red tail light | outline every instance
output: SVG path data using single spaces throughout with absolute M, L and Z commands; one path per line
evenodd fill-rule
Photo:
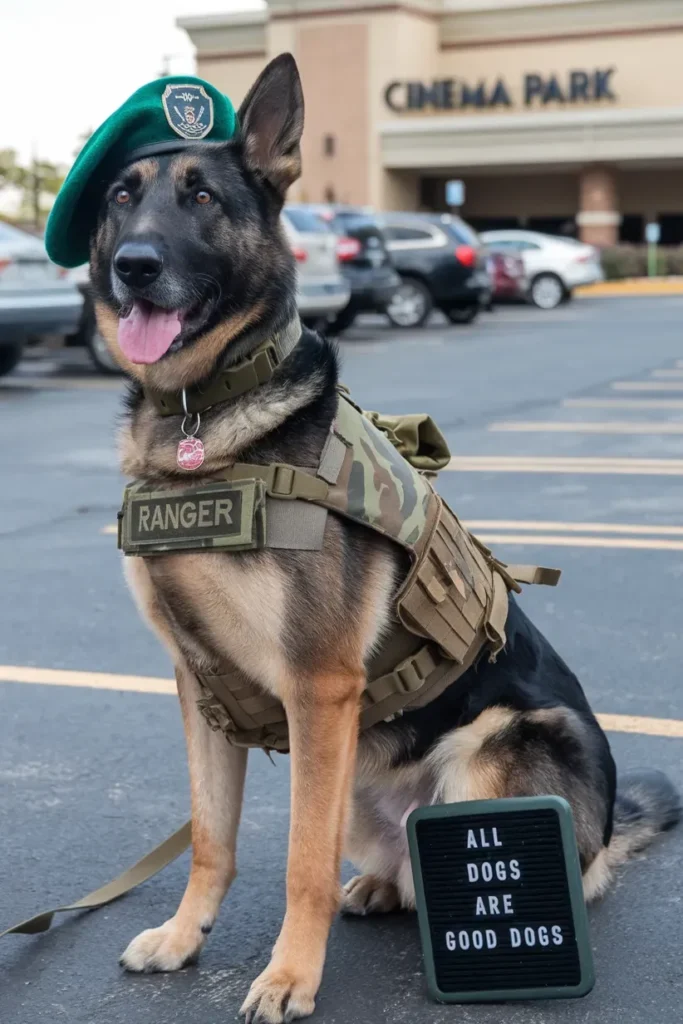
M 472 267 L 475 265 L 477 256 L 476 250 L 472 247 L 468 245 L 459 245 L 455 250 L 455 257 L 464 267 Z
M 306 250 L 298 246 L 294 246 L 292 250 L 295 260 L 299 263 L 305 263 L 308 257 Z
M 11 259 L 4 259 L 0 258 L 0 273 L 6 269 L 7 267 L 11 265 L 12 261 Z
M 338 262 L 348 262 L 358 257 L 361 252 L 362 247 L 360 243 L 357 239 L 349 237 L 342 237 L 338 239 L 336 249 Z

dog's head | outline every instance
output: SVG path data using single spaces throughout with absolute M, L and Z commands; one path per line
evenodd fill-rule
M 229 354 L 241 359 L 258 329 L 281 325 L 295 312 L 295 265 L 280 225 L 280 214 L 288 186 L 301 174 L 300 140 L 303 128 L 303 98 L 297 67 L 291 55 L 282 55 L 269 64 L 255 83 L 239 111 L 239 136 L 227 143 L 199 143 L 179 153 L 149 157 L 129 164 L 111 181 L 101 204 L 97 228 L 91 247 L 91 274 L 99 325 L 115 358 L 133 377 L 160 391 L 175 391 L 204 378 Z

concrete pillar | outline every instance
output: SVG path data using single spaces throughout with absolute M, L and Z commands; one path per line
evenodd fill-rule
M 583 169 L 580 174 L 579 191 L 579 211 L 576 218 L 580 239 L 586 243 L 601 247 L 609 246 L 618 243 L 621 215 L 618 210 L 617 179 L 615 170 L 609 167 L 591 166 Z

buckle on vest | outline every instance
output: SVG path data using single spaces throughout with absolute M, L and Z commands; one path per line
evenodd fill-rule
M 294 469 L 289 465 L 275 463 L 272 467 L 272 479 L 269 483 L 268 489 L 273 497 L 285 499 L 290 499 L 294 497 L 294 486 L 295 476 Z
M 394 673 L 394 678 L 396 682 L 396 690 L 403 693 L 410 694 L 420 689 L 437 664 L 428 647 L 424 647 L 414 655 L 398 666 Z

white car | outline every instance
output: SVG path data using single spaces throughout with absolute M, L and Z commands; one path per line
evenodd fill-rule
M 348 304 L 350 296 L 350 285 L 341 272 L 338 257 L 338 237 L 330 228 L 328 224 L 313 212 L 304 208 L 286 206 L 282 215 L 283 224 L 297 263 L 297 306 L 302 319 L 311 323 L 332 317 Z
M 45 334 L 67 334 L 75 330 L 80 319 L 83 302 L 82 296 L 67 272 L 50 261 L 41 240 L 4 222 L 0 222 L 0 376 L 10 372 L 19 361 L 25 341 L 34 336 Z
M 553 309 L 571 297 L 573 288 L 602 281 L 604 277 L 598 249 L 570 238 L 554 236 L 531 231 L 509 230 L 484 231 L 480 235 L 481 239 L 492 251 L 513 252 L 521 256 L 529 282 L 529 297 L 534 304 L 543 309 Z

